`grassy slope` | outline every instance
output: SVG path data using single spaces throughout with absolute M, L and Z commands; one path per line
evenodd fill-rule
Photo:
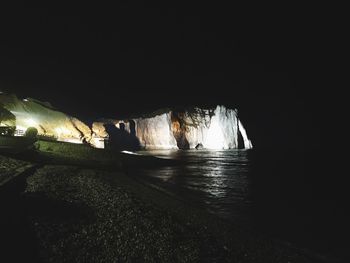
M 127 154 L 111 150 L 101 149 L 94 148 L 88 145 L 59 142 L 38 141 L 36 144 L 38 149 L 37 155 L 25 156 L 24 158 L 31 157 L 45 163 L 58 164 L 78 165 L 79 166 L 103 169 L 121 169 L 130 166 L 141 166 L 174 165 L 175 161 L 161 159 L 150 156 L 144 156 Z

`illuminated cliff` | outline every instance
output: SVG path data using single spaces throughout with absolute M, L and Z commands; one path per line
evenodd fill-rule
M 15 124 L 17 130 L 24 132 L 29 127 L 33 127 L 37 128 L 39 134 L 54 138 L 60 141 L 64 141 L 78 143 L 82 143 L 83 141 L 90 142 L 91 138 L 91 129 L 85 124 L 76 118 L 67 115 L 55 109 L 48 103 L 41 102 L 34 99 L 20 99 L 16 96 L 12 94 L 8 94 L 0 93 L 0 102 L 3 106 L 6 109 L 16 116 L 16 120 Z
M 48 103 L 44 103 L 34 99 L 19 99 L 14 95 L 0 93 L 0 102 L 3 108 L 15 115 L 17 130 L 24 132 L 28 127 L 36 127 L 40 135 L 50 136 L 60 141 L 79 143 L 85 142 L 99 148 L 105 148 L 105 139 L 110 146 L 119 149 L 191 149 L 234 149 L 241 148 L 248 149 L 252 148 L 252 144 L 235 110 L 220 106 L 210 109 L 195 108 L 177 109 L 164 109 L 152 114 L 145 115 L 124 120 L 103 120 L 93 123 L 91 128 L 79 120 L 55 109 Z
M 243 148 L 248 149 L 252 148 L 252 144 L 235 110 L 225 108 L 224 106 L 218 106 L 213 109 L 205 109 L 195 108 L 180 110 L 165 110 L 146 116 L 124 120 L 116 120 L 112 122 L 119 130 L 122 125 L 122 130 L 138 139 L 141 147 L 145 149 L 191 149 L 195 148 L 216 149 L 232 149 Z M 95 131 L 100 137 L 106 137 L 106 131 L 101 129 L 101 125 Z

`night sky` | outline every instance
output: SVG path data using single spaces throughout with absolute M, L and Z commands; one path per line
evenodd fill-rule
M 310 72 L 311 55 L 315 50 L 308 41 L 315 30 L 310 31 L 310 24 L 298 7 L 282 6 L 276 12 L 276 6 L 257 6 L 247 7 L 210 4 L 178 6 L 148 5 L 138 1 L 131 4 L 118 4 L 112 7 L 100 6 L 49 5 L 38 8 L 1 9 L 0 78 L 1 89 L 15 93 L 21 97 L 32 97 L 49 102 L 61 110 L 86 120 L 91 120 L 103 117 L 116 118 L 153 110 L 163 107 L 196 105 L 205 106 L 223 104 L 229 107 L 237 107 L 252 136 L 259 143 L 268 145 L 273 141 L 279 144 L 293 146 L 295 141 L 302 145 L 304 138 L 299 131 L 302 125 L 312 126 L 304 104 L 313 91 L 303 89 L 304 76 Z
M 348 172 L 340 171 L 340 165 L 349 163 L 340 161 L 344 156 L 334 147 L 342 147 L 349 134 L 341 136 L 341 124 L 347 124 L 349 116 L 341 117 L 337 105 L 348 107 L 348 103 L 332 103 L 330 97 L 336 87 L 335 78 L 331 80 L 331 85 L 325 85 L 325 78 L 331 76 L 329 67 L 335 68 L 336 63 L 328 63 L 327 56 L 336 56 L 337 48 L 328 44 L 337 39 L 328 33 L 336 28 L 329 23 L 329 12 L 319 12 L 315 6 L 269 5 L 256 6 L 251 2 L 246 6 L 220 5 L 215 0 L 207 4 L 190 4 L 190 0 L 181 6 L 170 6 L 145 4 L 141 1 L 129 1 L 126 5 L 117 0 L 113 6 L 94 5 L 52 4 L 35 8 L 0 8 L 0 90 L 16 93 L 20 97 L 30 97 L 49 102 L 58 109 L 88 122 L 101 118 L 119 118 L 151 111 L 164 107 L 183 106 L 212 106 L 220 104 L 239 109 L 239 115 L 255 148 L 254 153 L 261 151 L 259 177 L 266 189 L 274 189 L 274 182 L 284 182 L 294 199 L 300 197 L 301 207 L 307 211 L 319 211 L 322 227 L 333 233 L 332 226 L 338 226 L 340 232 L 350 232 L 344 210 L 349 208 Z M 303 202 L 306 195 L 311 202 Z M 347 35 L 345 29 L 340 35 Z M 275 190 L 279 192 L 278 183 Z M 326 73 L 320 72 L 327 68 Z

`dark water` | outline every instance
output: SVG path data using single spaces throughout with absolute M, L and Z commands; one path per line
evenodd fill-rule
M 251 168 L 251 164 L 246 150 L 233 150 L 231 151 L 157 151 L 141 152 L 144 154 L 150 154 L 158 157 L 175 159 L 183 161 L 183 165 L 153 169 L 142 171 L 145 175 L 159 180 L 159 184 L 182 195 L 180 197 L 202 207 L 212 213 L 229 220 L 234 219 L 244 223 L 250 218 L 251 202 L 250 198 L 249 173 Z
M 152 169 L 145 169 L 140 172 L 149 182 L 169 191 L 182 200 L 189 202 L 233 223 L 241 226 L 296 245 L 333 258 L 348 258 L 347 252 L 349 242 L 344 242 L 342 238 L 347 238 L 348 222 L 349 217 L 344 214 L 346 204 L 340 194 L 336 184 L 331 183 L 329 175 L 322 167 L 315 165 L 300 152 L 257 152 L 253 150 L 194 151 L 150 151 L 141 153 L 160 157 L 181 160 L 182 165 Z M 316 165 L 320 160 L 315 160 Z

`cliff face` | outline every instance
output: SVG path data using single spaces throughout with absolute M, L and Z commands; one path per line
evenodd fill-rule
M 141 145 L 147 149 L 177 149 L 177 143 L 172 131 L 171 122 L 171 113 L 169 112 L 149 118 L 142 118 L 134 119 L 135 125 L 135 135 L 139 140 Z
M 41 102 L 34 99 L 28 99 L 20 100 L 15 95 L 5 94 L 0 94 L 0 102 L 3 106 L 6 109 L 16 116 L 16 129 L 24 131 L 29 127 L 33 127 L 37 128 L 40 135 L 51 136 L 60 141 L 65 141 L 79 143 L 84 142 L 82 141 L 90 142 L 91 138 L 91 129 L 85 124 L 79 120 L 56 110 L 48 103 Z
M 239 134 L 238 133 L 238 120 L 236 112 L 230 109 L 227 109 L 223 106 L 217 106 L 216 109 L 200 109 L 196 108 L 192 111 L 187 111 L 177 115 L 181 128 L 182 137 L 184 138 L 185 144 L 179 145 L 180 148 L 186 148 L 186 144 L 188 144 L 188 148 L 195 148 L 198 144 L 208 149 L 228 149 L 239 148 L 238 141 Z
M 225 108 L 224 106 L 218 106 L 214 109 L 205 109 L 195 108 L 175 111 L 170 110 L 162 113 L 156 113 L 150 116 L 137 118 L 126 120 L 115 120 L 114 123 L 117 128 L 122 130 L 138 139 L 141 147 L 145 149 L 192 149 L 197 147 L 209 149 L 230 149 L 243 148 L 248 149 L 252 148 L 252 144 L 235 110 Z M 100 137 L 108 137 L 105 130 L 96 128 L 93 132 Z M 101 123 L 95 125 L 101 127 Z
M 0 104 L 5 109 L 15 115 L 17 129 L 24 131 L 29 127 L 33 127 L 37 128 L 40 135 L 52 136 L 58 140 L 77 143 L 87 142 L 96 147 L 101 148 L 105 148 L 104 139 L 106 139 L 111 146 L 122 149 L 191 149 L 195 148 L 218 149 L 233 149 L 240 148 L 251 149 L 252 145 L 242 124 L 239 119 L 235 110 L 225 108 L 224 106 L 218 106 L 213 109 L 207 109 L 193 108 L 178 110 L 165 110 L 146 116 L 124 120 L 110 120 L 97 122 L 93 123 L 91 129 L 81 121 L 56 110 L 49 103 L 45 103 L 32 99 L 19 100 L 15 95 L 11 95 L 0 93 Z
M 11 127 L 15 126 L 16 120 L 16 118 L 14 114 L 13 114 L 2 106 L 0 102 L 0 127 Z

